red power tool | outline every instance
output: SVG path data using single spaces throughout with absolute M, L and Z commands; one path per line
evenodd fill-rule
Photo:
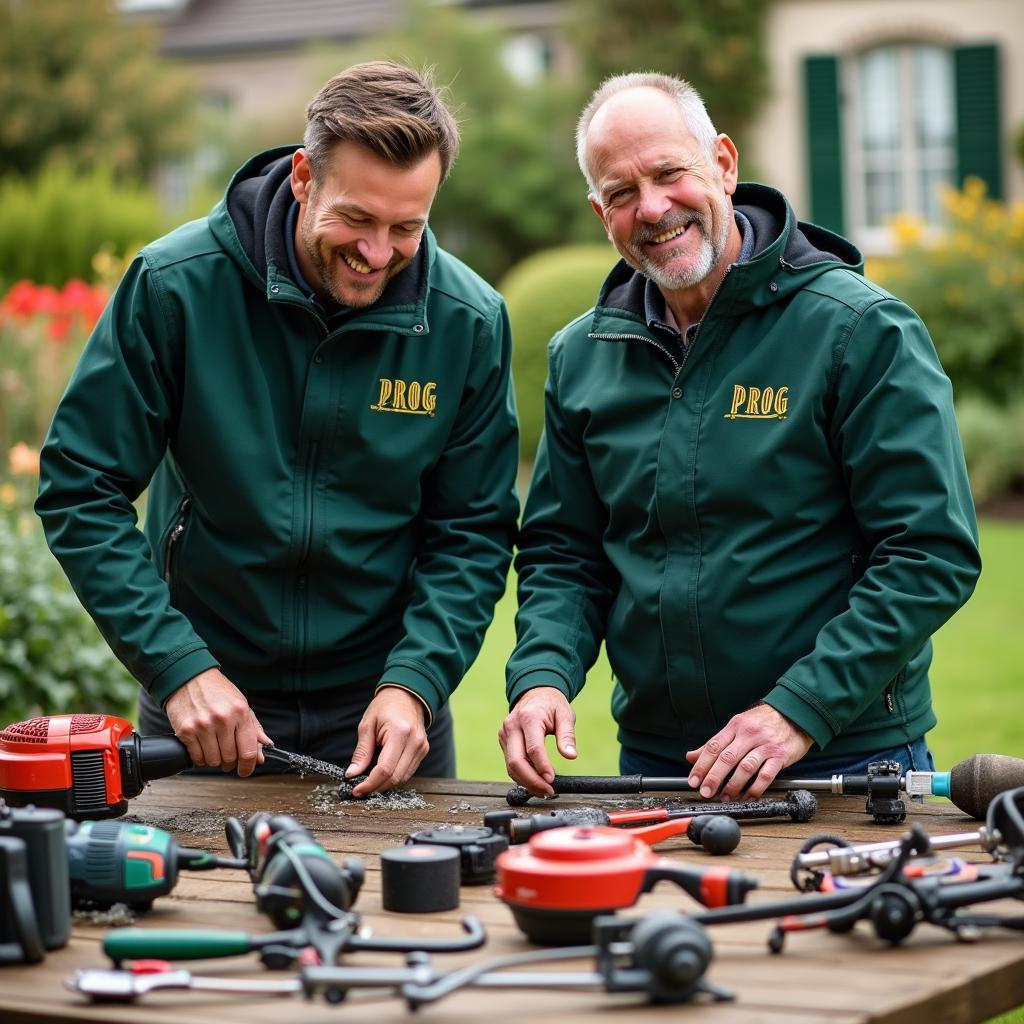
M 95 819 L 115 817 L 126 812 L 128 798 L 136 796 L 148 781 L 173 775 L 193 766 L 184 744 L 173 736 L 140 736 L 126 719 L 100 714 L 75 714 L 34 718 L 7 726 L 0 733 L 0 796 L 11 806 L 33 805 L 58 808 L 70 817 Z
M 540 944 L 582 944 L 589 940 L 594 917 L 631 906 L 660 880 L 672 881 L 706 907 L 724 907 L 744 902 L 748 892 L 757 887 L 756 880 L 741 872 L 724 868 L 695 868 L 660 857 L 649 847 L 656 842 L 685 833 L 690 823 L 683 819 L 628 831 L 606 826 L 556 828 L 533 835 L 525 845 L 514 846 L 497 857 L 498 882 L 494 893 L 508 905 L 518 926 L 531 941 Z

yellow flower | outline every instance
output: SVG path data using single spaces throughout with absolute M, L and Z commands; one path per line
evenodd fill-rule
M 977 203 L 984 199 L 987 191 L 987 186 L 982 178 L 972 175 L 968 175 L 963 182 L 963 194 Z
M 911 248 L 919 245 L 922 238 L 924 226 L 924 220 L 920 215 L 914 214 L 900 213 L 889 219 L 889 228 L 892 233 L 899 248 Z
M 9 468 L 11 473 L 16 476 L 39 476 L 39 452 L 22 442 L 20 442 L 9 450 Z
M 17 499 L 17 490 L 11 482 L 7 482 L 0 486 L 0 503 L 7 506 L 13 506 Z

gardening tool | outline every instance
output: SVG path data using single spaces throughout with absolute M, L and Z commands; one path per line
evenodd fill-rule
M 699 814 L 693 816 L 690 809 L 677 809 L 656 808 L 647 810 L 608 812 L 596 807 L 578 807 L 556 810 L 544 815 L 538 814 L 524 817 L 511 810 L 489 811 L 484 817 L 484 825 L 505 834 L 512 845 L 526 842 L 532 835 L 555 828 L 590 825 L 625 827 L 677 820 L 685 823 L 680 834 L 713 855 L 732 853 L 739 844 L 741 836 L 739 827 L 734 819 L 725 815 Z
M 465 988 L 510 989 L 601 989 L 610 993 L 643 992 L 652 1003 L 683 1003 L 705 994 L 717 1001 L 733 999 L 732 994 L 707 983 L 703 977 L 712 958 L 712 947 L 701 927 L 680 914 L 660 912 L 631 922 L 612 916 L 595 919 L 592 945 L 531 952 L 492 959 L 444 974 L 435 972 L 424 953 L 410 954 L 402 968 L 303 965 L 298 978 L 276 981 L 205 977 L 158 964 L 142 963 L 142 970 L 81 970 L 65 981 L 65 986 L 95 1002 L 131 1002 L 155 990 L 175 989 L 255 995 L 322 995 L 329 1003 L 341 1003 L 352 988 L 392 989 L 403 997 L 411 1011 Z M 589 971 L 512 971 L 508 970 L 592 956 L 595 968 Z
M 430 941 L 418 939 L 380 938 L 362 935 L 359 915 L 351 910 L 361 888 L 365 872 L 359 858 L 349 857 L 339 867 L 315 840 L 311 832 L 292 817 L 261 812 L 251 816 L 244 826 L 235 818 L 229 818 L 225 829 L 232 853 L 248 867 L 258 910 L 268 916 L 278 931 L 254 936 L 240 931 L 124 929 L 106 935 L 103 950 L 117 966 L 127 960 L 159 958 L 177 960 L 231 956 L 256 951 L 265 967 L 279 970 L 296 962 L 308 948 L 320 964 L 334 964 L 345 950 L 458 952 L 479 947 L 487 938 L 478 919 L 469 916 L 461 921 L 464 937 Z
M 931 795 L 948 797 L 958 808 L 974 818 L 983 819 L 991 800 L 1000 793 L 1024 785 L 1024 759 L 995 754 L 976 754 L 956 764 L 950 772 L 909 771 L 901 774 L 898 766 L 892 771 L 893 762 L 879 762 L 870 766 L 866 775 L 834 775 L 827 779 L 797 778 L 777 778 L 769 788 L 779 790 L 810 790 L 840 794 L 868 796 L 868 811 L 872 814 L 872 802 L 896 799 L 900 792 L 913 796 Z M 621 776 L 555 776 L 551 784 L 555 795 L 619 795 L 661 791 L 697 794 L 685 777 Z M 505 797 L 511 806 L 525 806 L 532 797 L 523 786 L 512 786 Z M 901 809 L 893 806 L 887 813 L 881 804 L 877 811 L 890 823 Z
M 995 796 L 985 817 L 988 835 L 1001 835 L 1001 863 L 978 873 L 979 877 L 971 879 L 969 874 L 938 874 L 918 870 L 910 860 L 928 853 L 931 847 L 928 835 L 916 822 L 901 839 L 898 850 L 871 885 L 863 887 L 833 887 L 835 891 L 751 906 L 715 908 L 692 916 L 706 926 L 770 919 L 778 919 L 768 943 L 771 951 L 780 952 L 788 933 L 824 928 L 837 933 L 849 931 L 860 920 L 870 920 L 878 937 L 894 945 L 903 941 L 920 921 L 949 930 L 961 938 L 973 937 L 980 928 L 992 926 L 1024 931 L 1024 915 L 985 915 L 963 911 L 975 904 L 1004 899 L 1024 900 L 1024 786 Z
M 900 851 L 901 840 L 853 845 L 835 835 L 813 837 L 803 846 L 793 863 L 794 871 L 826 870 L 833 875 L 856 875 L 886 867 Z M 978 831 L 928 837 L 928 852 L 978 846 L 998 859 L 1000 852 L 1004 850 L 1002 836 L 998 831 L 992 833 L 983 825 Z M 822 850 L 811 849 L 826 842 L 830 848 Z M 799 890 L 807 887 L 799 882 L 793 882 Z
M 671 880 L 704 906 L 720 907 L 741 903 L 757 883 L 752 877 L 726 868 L 693 868 L 656 856 L 650 845 L 685 831 L 686 821 L 673 821 L 629 831 L 605 826 L 554 829 L 533 835 L 525 845 L 512 847 L 497 858 L 498 882 L 494 892 L 509 906 L 516 922 L 529 939 L 540 944 L 572 944 L 588 937 L 595 916 L 634 905 L 641 893 L 650 891 L 659 880 Z
M 57 808 L 72 818 L 102 819 L 119 816 L 127 811 L 127 799 L 139 794 L 146 782 L 180 773 L 194 765 L 184 744 L 173 736 L 139 736 L 127 720 L 103 714 L 74 714 L 33 718 L 7 726 L 0 733 L 0 796 L 13 806 L 33 805 Z M 274 747 L 263 747 L 264 757 L 297 770 L 325 775 L 338 781 L 344 778 L 343 768 Z

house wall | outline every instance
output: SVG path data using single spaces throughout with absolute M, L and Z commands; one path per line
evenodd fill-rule
M 223 98 L 233 115 L 246 122 L 256 120 L 269 111 L 276 115 L 283 109 L 295 109 L 300 126 L 303 107 L 323 82 L 315 81 L 314 64 L 304 48 L 280 53 L 266 51 L 240 56 L 222 55 L 179 59 L 195 76 L 203 96 Z
M 1012 151 L 1014 137 L 1024 124 L 1024 2 L 1020 0 L 777 0 L 768 17 L 766 47 L 771 59 L 774 91 L 766 102 L 749 136 L 751 162 L 761 178 L 786 193 L 801 219 L 810 217 L 803 86 L 803 60 L 806 55 L 830 53 L 840 57 L 891 40 L 925 40 L 952 46 L 995 42 L 999 44 L 1004 158 L 1004 199 L 1024 201 L 1024 171 Z

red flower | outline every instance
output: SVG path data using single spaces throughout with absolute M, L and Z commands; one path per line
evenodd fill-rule
M 41 316 L 47 319 L 47 333 L 53 340 L 61 342 L 66 341 L 73 325 L 80 325 L 88 331 L 94 326 L 107 302 L 108 294 L 102 286 L 93 287 L 78 279 L 72 279 L 60 291 L 48 285 L 39 285 L 27 280 L 17 281 L 0 302 L 0 320 L 7 317 L 22 321 Z
M 26 280 L 20 280 L 13 285 L 3 300 L 3 310 L 18 318 L 27 318 L 33 315 L 36 310 L 36 297 L 37 289 L 35 284 Z

